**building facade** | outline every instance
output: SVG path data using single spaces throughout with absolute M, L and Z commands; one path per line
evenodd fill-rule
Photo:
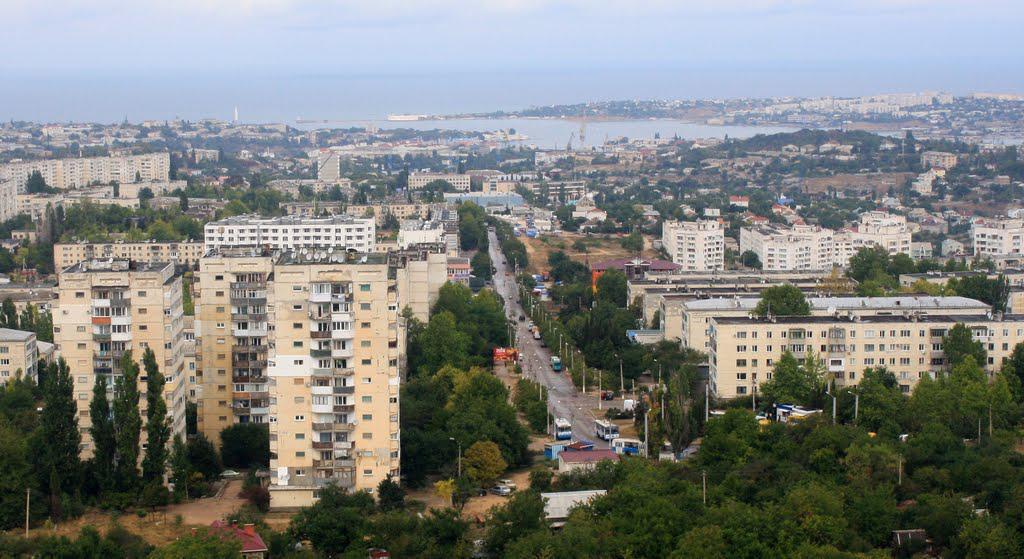
M 78 189 L 94 184 L 108 184 L 112 182 L 127 183 L 142 181 L 169 181 L 170 157 L 168 151 L 150 154 L 66 159 L 54 159 L 12 162 L 0 166 L 0 180 L 10 180 L 14 182 L 18 193 L 24 193 L 28 177 L 36 170 L 40 173 L 48 186 L 59 189 Z
M 909 313 L 905 315 L 778 317 L 770 320 L 747 317 L 715 317 L 711 319 L 709 357 L 711 390 L 717 397 L 726 399 L 748 396 L 772 377 L 772 366 L 788 350 L 800 361 L 811 352 L 823 362 L 827 373 L 835 378 L 838 387 L 858 384 L 865 368 L 883 366 L 895 374 L 902 391 L 908 394 L 924 376 L 934 377 L 949 369 L 942 349 L 942 340 L 950 328 L 959 323 L 965 324 L 988 352 L 988 362 L 982 365 L 991 372 L 998 369 L 1019 342 L 1024 341 L 1024 315 L 1007 315 L 997 318 L 984 315 L 921 314 Z
M 978 219 L 973 222 L 971 233 L 974 252 L 974 256 L 990 256 L 1021 255 L 1024 244 L 1024 219 L 995 218 L 993 219 Z
M 205 246 L 207 250 L 225 247 L 266 247 L 277 250 L 312 249 L 335 249 L 371 252 L 375 246 L 375 221 L 371 218 L 356 218 L 348 216 L 333 216 L 321 218 L 308 218 L 292 216 L 265 218 L 257 216 L 235 216 L 224 220 L 208 223 L 205 227 Z
M 756 253 L 765 271 L 802 271 L 827 270 L 833 268 L 833 234 L 831 230 L 809 225 L 796 225 L 791 228 L 767 226 L 743 227 L 740 232 L 739 247 L 740 254 L 750 251 Z
M 681 265 L 683 271 L 700 271 L 720 270 L 724 268 L 724 228 L 721 222 L 714 220 L 702 220 L 691 222 L 679 222 L 665 221 L 663 225 L 662 244 L 674 263 Z
M 9 381 L 20 377 L 30 379 L 34 382 L 38 382 L 37 363 L 39 359 L 36 335 L 32 332 L 4 328 L 0 328 L 0 385 L 5 384 Z
M 142 357 L 147 348 L 152 350 L 165 380 L 164 396 L 172 435 L 185 435 L 186 385 L 184 323 L 182 301 L 182 280 L 171 263 L 145 263 L 126 260 L 83 261 L 59 272 L 58 302 L 54 314 L 54 336 L 57 349 L 68 365 L 74 381 L 74 391 L 79 414 L 79 427 L 82 433 L 82 453 L 87 458 L 92 452 L 89 411 L 94 385 L 99 375 L 107 378 L 108 398 L 113 398 L 114 380 L 122 374 L 121 358 L 128 350 L 140 367 L 139 388 L 144 395 L 146 388 Z M 145 398 L 140 401 L 141 414 L 145 414 Z
M 440 180 L 448 182 L 457 192 L 469 192 L 471 189 L 471 176 L 467 174 L 435 173 L 414 173 L 409 175 L 408 180 L 408 188 L 411 190 L 420 190 L 432 182 Z
M 179 266 L 196 267 L 204 251 L 204 243 L 197 241 L 169 242 L 118 242 L 110 243 L 61 243 L 54 245 L 54 257 L 55 269 L 60 270 L 84 261 L 107 259 L 128 259 L 141 262 L 170 262 Z

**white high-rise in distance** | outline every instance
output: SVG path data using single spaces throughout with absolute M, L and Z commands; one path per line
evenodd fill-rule
M 238 108 L 236 105 L 234 108 L 233 122 L 236 123 L 237 123 L 239 119 L 238 114 Z

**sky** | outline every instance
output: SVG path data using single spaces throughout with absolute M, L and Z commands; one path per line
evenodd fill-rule
M 544 77 L 571 82 L 578 75 L 596 100 L 618 95 L 643 98 L 726 97 L 781 95 L 848 95 L 919 90 L 1024 92 L 1024 2 L 1015 0 L 274 0 L 0 0 L 0 17 L 4 30 L 0 48 L 0 89 L 23 87 L 25 98 L 58 94 L 44 90 L 49 80 L 74 80 L 95 90 L 145 80 L 165 80 L 180 84 L 193 80 L 306 80 L 326 77 L 421 76 L 433 78 L 474 75 L 500 83 L 532 80 L 530 102 L 543 98 Z M 551 102 L 566 102 L 581 93 L 577 89 L 553 91 Z M 26 102 L 15 93 L 0 93 L 0 102 Z

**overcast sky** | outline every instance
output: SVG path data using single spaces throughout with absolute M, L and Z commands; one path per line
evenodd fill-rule
M 45 74 L 62 69 L 94 74 L 134 72 L 253 70 L 272 72 L 332 73 L 356 71 L 380 73 L 451 71 L 640 68 L 783 69 L 810 65 L 834 69 L 878 64 L 896 68 L 902 65 L 966 72 L 973 67 L 1005 66 L 1005 72 L 1020 72 L 1022 63 L 1024 4 L 1021 0 L 620 0 L 0 0 L 4 40 L 0 44 L 0 70 Z

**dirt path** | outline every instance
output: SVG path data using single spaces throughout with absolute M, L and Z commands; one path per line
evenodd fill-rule
M 242 486 L 242 480 L 230 480 L 225 488 L 217 496 L 201 499 L 187 503 L 169 506 L 167 512 L 168 517 L 172 518 L 176 515 L 181 515 L 184 524 L 209 526 L 213 521 L 224 518 L 245 504 L 245 500 L 238 496 Z

